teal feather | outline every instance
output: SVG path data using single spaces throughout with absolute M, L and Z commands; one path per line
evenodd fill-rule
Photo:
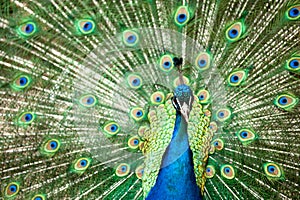
M 140 0 L 96 1 L 92 0 L 72 1 L 4 0 L 0 7 L 0 199 L 144 199 L 151 190 L 161 195 L 171 196 L 183 191 L 197 191 L 194 182 L 188 186 L 179 187 L 182 181 L 196 181 L 202 199 L 298 199 L 300 195 L 299 184 L 299 149 L 300 87 L 299 64 L 300 0 L 256 1 L 185 0 L 181 1 L 159 0 Z M 189 138 L 188 144 L 172 140 L 174 129 L 179 123 L 172 102 L 175 88 L 182 83 L 190 86 L 196 106 L 191 116 L 186 128 L 182 125 L 177 133 Z M 166 167 L 161 168 L 170 153 L 169 145 L 175 144 L 191 150 Z M 163 188 L 167 185 L 157 186 L 167 180 L 177 185 L 176 192 L 168 194 Z M 181 179 L 176 176 L 176 165 L 186 166 L 187 175 Z M 175 57 L 183 59 L 181 66 L 173 62 Z M 150 159 L 149 154 L 155 152 L 165 157 L 155 156 Z M 196 133 L 201 136 L 193 137 Z

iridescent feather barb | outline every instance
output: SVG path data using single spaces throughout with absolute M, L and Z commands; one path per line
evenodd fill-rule
M 193 199 L 179 195 L 185 193 L 194 197 L 206 199 L 296 199 L 300 196 L 299 185 L 299 141 L 300 57 L 300 4 L 299 0 L 257 1 L 244 0 L 240 1 L 195 0 L 169 1 L 158 0 L 70 1 L 5 0 L 0 6 L 0 190 L 2 199 L 139 199 L 157 197 L 165 198 L 175 196 L 179 198 Z M 171 179 L 178 173 L 185 174 L 180 178 Z M 168 190 L 169 183 L 175 187 Z M 178 60 L 181 66 L 178 71 Z

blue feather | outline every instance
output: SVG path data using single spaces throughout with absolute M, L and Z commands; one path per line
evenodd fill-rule
M 181 116 L 179 112 L 177 112 L 175 126 L 173 134 L 172 139 L 164 155 L 160 171 L 157 178 L 156 183 L 149 193 L 146 199 L 149 200 L 153 200 L 162 199 L 166 200 L 171 199 L 197 200 L 202 199 L 200 194 L 200 190 L 196 183 L 196 180 L 193 167 L 192 152 L 189 147 L 187 131 L 187 124 Z

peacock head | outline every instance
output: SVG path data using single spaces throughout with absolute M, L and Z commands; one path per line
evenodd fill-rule
M 188 124 L 189 117 L 189 114 L 192 108 L 192 106 L 194 99 L 193 93 L 189 86 L 185 85 L 186 84 L 181 84 L 176 87 L 174 91 L 174 95 L 172 99 L 172 102 L 175 109 L 179 112 L 180 112 L 183 117 Z

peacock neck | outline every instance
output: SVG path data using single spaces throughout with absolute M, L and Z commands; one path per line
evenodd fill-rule
M 181 116 L 179 112 L 176 113 L 176 118 L 175 125 L 172 137 L 172 139 L 164 155 L 161 168 L 162 167 L 163 168 L 171 164 L 183 155 L 189 148 L 188 138 L 187 131 L 187 124 L 183 117 Z
M 165 199 L 185 199 L 196 200 L 202 199 L 201 197 L 199 188 L 196 184 L 196 180 L 193 167 L 192 153 L 189 147 L 187 131 L 187 123 L 179 113 L 177 113 L 176 116 L 175 128 L 174 129 L 172 139 L 164 155 L 160 170 L 155 185 L 151 190 L 148 195 L 146 199 L 148 200 Z

